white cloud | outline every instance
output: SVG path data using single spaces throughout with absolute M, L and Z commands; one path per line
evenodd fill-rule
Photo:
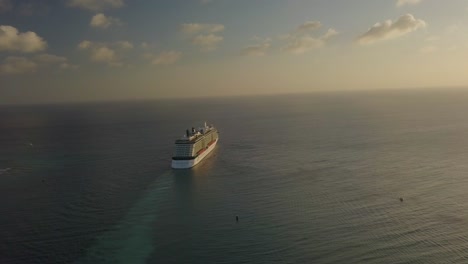
M 12 0 L 0 0 L 0 14 L 3 13 L 5 13 L 11 11 L 13 9 L 13 5 L 11 1 Z
M 440 40 L 441 39 L 440 36 L 434 35 L 428 37 L 424 40 L 427 42 L 435 42 Z
M 41 69 L 46 69 L 52 67 L 63 69 L 75 69 L 79 67 L 69 63 L 67 58 L 65 57 L 45 53 L 26 58 L 28 57 L 19 57 L 11 56 L 6 58 L 2 64 L 0 64 L 0 74 L 19 74 L 30 73 L 35 72 Z
M 433 45 L 428 45 L 430 46 L 425 46 L 420 49 L 419 52 L 424 54 L 433 53 L 437 51 L 438 49 L 437 47 Z
M 65 62 L 65 63 L 60 64 L 60 69 L 66 70 L 67 69 L 72 69 L 74 70 L 79 68 L 79 66 L 77 65 L 73 65 Z
M 357 42 L 363 45 L 369 45 L 379 41 L 398 38 L 417 30 L 426 26 L 426 22 L 422 20 L 415 18 L 412 14 L 407 14 L 402 16 L 394 22 L 390 20 L 381 23 L 377 23 L 366 32 L 362 35 L 358 37 Z
M 133 44 L 127 41 L 119 41 L 111 43 L 103 43 L 93 42 L 85 40 L 78 44 L 78 49 L 89 52 L 90 60 L 97 63 L 104 63 L 110 66 L 115 66 L 119 67 L 125 65 L 121 60 L 122 55 L 125 51 L 133 48 Z
M 225 30 L 225 26 L 221 24 L 209 24 L 191 23 L 181 24 L 181 31 L 187 34 L 194 34 L 202 32 L 205 33 L 215 33 L 222 32 Z
M 399 7 L 401 7 L 407 5 L 416 5 L 422 2 L 422 0 L 398 0 L 396 5 Z
M 214 34 L 202 35 L 204 34 L 196 36 L 192 40 L 192 44 L 193 44 L 199 47 L 203 51 L 208 51 L 215 50 L 220 42 L 222 42 L 224 38 L 220 36 Z
M 36 55 L 33 60 L 39 63 L 48 64 L 65 63 L 67 60 L 67 58 L 50 54 L 39 54 L 41 55 Z
M 0 28 L 0 51 L 14 51 L 19 52 L 30 53 L 45 50 L 47 47 L 47 43 L 40 37 L 36 33 L 32 32 L 19 33 L 17 29 L 11 26 L 6 26 L 2 25 Z
M 98 13 L 91 18 L 90 25 L 91 27 L 105 29 L 111 26 L 117 25 L 121 25 L 122 23 L 119 19 L 111 17 L 112 16 L 106 16 L 102 13 Z
M 86 49 L 90 48 L 92 46 L 92 42 L 91 42 L 87 40 L 83 41 L 78 45 L 78 48 L 83 50 Z
M 154 60 L 153 58 L 152 64 L 157 65 L 167 65 L 174 64 L 181 59 L 182 55 L 182 53 L 181 52 L 173 51 L 167 51 L 165 52 L 161 52 Z
M 124 6 L 124 1 L 122 0 L 69 0 L 68 3 L 69 6 L 94 11 L 99 11 L 112 8 L 120 8 Z
M 106 62 L 110 63 L 115 62 L 117 58 L 114 50 L 106 46 L 102 46 L 104 47 L 99 47 L 95 49 L 91 52 L 91 60 L 95 61 L 96 62 Z
M 324 47 L 331 38 L 339 34 L 335 29 L 331 28 L 324 34 L 320 36 L 315 36 L 311 35 L 308 31 L 314 31 L 318 29 L 322 26 L 321 22 L 311 21 L 313 22 L 308 22 L 299 26 L 293 34 L 286 35 L 281 37 L 282 39 L 288 41 L 287 45 L 282 49 L 293 54 L 302 54 L 312 50 Z
M 118 41 L 117 43 L 116 41 L 116 46 L 117 46 L 122 49 L 132 49 L 134 47 L 133 44 L 128 41 Z
M 48 67 L 52 66 L 57 67 L 63 70 L 68 69 L 77 69 L 78 67 L 79 66 L 75 65 L 69 63 L 67 58 L 65 57 L 55 55 L 51 54 L 40 54 L 33 57 L 32 60 L 37 63 L 39 67 Z
M 311 31 L 316 30 L 322 27 L 322 23 L 318 21 L 308 21 L 301 25 L 297 28 L 297 31 Z
M 254 45 L 246 47 L 241 51 L 241 55 L 248 56 L 265 56 L 267 52 L 271 45 L 269 42 L 265 42 L 265 43 Z
M 36 71 L 37 69 L 37 65 L 35 62 L 28 59 L 24 57 L 17 57 L 11 56 L 6 58 L 2 64 L 0 64 L 0 73 L 3 74 L 9 75 L 27 73 L 31 73 Z
M 325 46 L 325 42 L 322 39 L 309 36 L 304 36 L 292 39 L 291 39 L 287 46 L 286 45 L 285 50 L 294 54 L 302 54 L 313 49 L 321 48 L 321 47 Z
M 223 36 L 218 35 L 225 30 L 225 26 L 222 24 L 212 24 L 190 23 L 186 23 L 180 25 L 180 31 L 190 36 L 197 35 L 191 38 L 191 43 L 196 46 L 197 46 L 203 51 L 208 51 L 215 50 L 220 42 L 224 40 Z

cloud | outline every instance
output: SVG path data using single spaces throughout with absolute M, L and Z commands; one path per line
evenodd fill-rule
M 34 57 L 34 61 L 45 64 L 52 64 L 65 63 L 67 60 L 67 58 L 50 54 L 39 54 L 41 55 L 37 55 Z
M 438 41 L 442 38 L 439 37 L 441 36 L 433 35 L 428 37 L 424 40 L 427 42 L 433 42 Z
M 213 0 L 200 0 L 200 3 L 203 4 L 208 4 L 213 2 Z
M 265 56 L 267 52 L 271 45 L 269 41 L 265 41 L 267 42 L 261 44 L 253 45 L 246 47 L 241 51 L 241 55 L 246 56 L 257 56 L 255 57 L 261 56 Z
M 316 30 L 322 27 L 322 23 L 318 21 L 308 21 L 301 25 L 297 28 L 297 31 L 301 32 L 302 31 L 311 31 Z
M 206 33 L 215 33 L 222 32 L 225 30 L 225 26 L 221 24 L 210 24 L 190 23 L 186 23 L 181 25 L 181 30 L 183 33 L 190 34 L 196 34 L 201 32 Z
M 56 67 L 62 69 L 75 69 L 79 67 L 69 63 L 67 58 L 65 57 L 45 53 L 29 57 L 19 57 L 11 56 L 6 58 L 2 64 L 0 64 L 0 74 L 10 74 L 8 75 L 19 74 L 30 73 L 38 71 L 38 70 L 52 67 Z
M 377 23 L 372 27 L 368 31 L 362 35 L 358 37 L 357 42 L 363 45 L 369 45 L 379 41 L 398 38 L 424 27 L 426 27 L 426 22 L 422 20 L 415 18 L 412 14 L 407 14 L 402 16 L 394 22 L 388 20 L 382 23 Z
M 51 54 L 40 54 L 33 57 L 32 60 L 39 65 L 40 65 L 41 68 L 44 67 L 56 66 L 63 70 L 66 69 L 77 69 L 78 67 L 79 66 L 75 65 L 69 63 L 67 58 L 65 57 L 55 55 Z
M 324 34 L 320 36 L 313 36 L 306 31 L 315 30 L 321 27 L 321 22 L 309 22 L 300 26 L 299 26 L 295 33 L 293 34 L 282 37 L 284 39 L 288 42 L 286 46 L 282 49 L 293 54 L 302 54 L 312 50 L 324 47 L 331 38 L 339 34 L 335 29 L 331 28 Z
M 182 55 L 182 53 L 181 52 L 173 51 L 167 51 L 165 52 L 161 52 L 157 57 L 153 59 L 152 64 L 157 65 L 167 65 L 174 64 L 181 59 Z
M 301 37 L 292 39 L 286 47 L 285 50 L 294 54 L 302 54 L 313 49 L 321 48 L 321 47 L 325 46 L 325 42 L 322 39 L 309 36 L 305 36 Z
M 118 41 L 114 44 L 117 46 L 122 49 L 133 49 L 133 44 L 128 41 Z
M 12 0 L 0 0 L 0 14 L 3 13 L 5 13 L 11 11 L 13 9 L 13 5 L 11 1 Z
M 83 50 L 86 49 L 90 48 L 92 46 L 92 42 L 91 42 L 87 40 L 83 41 L 78 45 L 78 48 Z
M 122 23 L 119 19 L 108 16 L 106 16 L 102 13 L 97 13 L 99 14 L 94 15 L 91 20 L 90 22 L 90 26 L 96 28 L 106 29 L 107 28 L 114 25 L 121 25 Z
M 215 50 L 220 42 L 222 42 L 224 38 L 220 36 L 214 34 L 202 35 L 204 34 L 196 36 L 192 40 L 192 44 L 198 46 L 203 51 L 208 51 Z
M 192 44 L 199 47 L 203 51 L 208 51 L 215 50 L 220 42 L 224 40 L 223 36 L 218 35 L 225 30 L 225 26 L 222 24 L 212 24 L 190 23 L 186 23 L 180 25 L 180 31 L 187 35 L 192 36 L 191 41 Z
M 38 66 L 35 62 L 24 57 L 17 57 L 11 56 L 6 58 L 2 64 L 0 64 L 0 73 L 2 74 L 9 75 L 27 73 L 31 73 L 36 71 Z
M 122 66 L 124 65 L 121 59 L 122 56 L 125 51 L 133 48 L 133 44 L 127 41 L 119 41 L 111 43 L 103 43 L 93 42 L 85 40 L 78 44 L 78 49 L 89 52 L 90 60 L 97 63 L 104 63 L 110 66 Z
M 47 43 L 40 37 L 36 33 L 32 32 L 19 33 L 17 29 L 11 26 L 6 26 L 2 25 L 0 28 L 0 51 L 10 51 L 17 52 L 30 53 L 45 50 L 47 47 Z
M 396 7 L 401 7 L 407 5 L 416 5 L 422 2 L 422 0 L 398 0 L 396 4 L 398 6 Z
M 117 60 L 116 53 L 114 50 L 106 46 L 102 46 L 92 50 L 91 55 L 91 60 L 95 61 L 96 62 L 105 62 L 112 63 L 116 61 Z
M 107 9 L 116 8 L 120 8 L 124 6 L 124 0 L 69 0 L 67 4 L 71 7 L 75 7 L 92 11 L 99 11 Z
M 72 69 L 74 70 L 79 68 L 79 66 L 77 65 L 73 65 L 65 62 L 65 63 L 60 64 L 59 68 L 64 70 L 68 69 Z
M 433 53 L 437 51 L 439 49 L 435 46 L 431 45 L 427 46 L 425 46 L 420 49 L 419 52 L 424 54 Z

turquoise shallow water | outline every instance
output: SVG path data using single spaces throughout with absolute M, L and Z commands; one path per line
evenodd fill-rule
M 468 256 L 468 179 L 466 175 L 468 164 L 468 93 L 461 91 L 414 91 L 360 92 L 241 98 L 226 98 L 125 103 L 100 103 L 72 105 L 0 107 L 0 216 L 0 263 L 466 263 Z M 186 128 L 206 121 L 216 125 L 220 131 L 220 143 L 210 157 L 192 171 L 173 171 L 169 168 L 173 140 L 183 134 Z M 236 224 L 235 215 L 241 218 Z

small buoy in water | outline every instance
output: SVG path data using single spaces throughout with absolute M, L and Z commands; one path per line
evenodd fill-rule
M 400 198 L 400 202 L 403 202 L 403 198 L 401 196 Z
M 239 220 L 239 218 L 236 214 L 236 222 L 240 221 Z

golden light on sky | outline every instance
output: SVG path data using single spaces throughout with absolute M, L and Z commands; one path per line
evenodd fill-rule
M 336 90 L 349 90 L 468 86 L 468 76 L 464 73 L 468 67 L 468 3 L 462 0 L 444 1 L 429 0 L 291 1 L 249 1 L 245 0 L 179 1 L 69 0 L 56 3 L 21 0 L 0 0 L 0 104 L 33 103 L 68 101 L 144 99 L 174 97 L 189 97 L 306 92 Z

